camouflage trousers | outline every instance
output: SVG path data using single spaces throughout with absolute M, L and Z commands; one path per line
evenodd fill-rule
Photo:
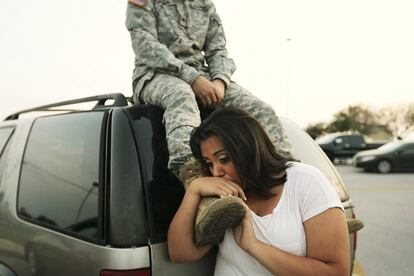
M 192 130 L 201 123 L 200 112 L 195 95 L 190 85 L 184 81 L 176 77 L 165 74 L 157 74 L 145 86 L 140 93 L 139 97 L 140 101 L 144 103 L 157 105 L 165 110 L 163 120 L 165 126 L 169 153 L 169 168 L 177 177 L 183 165 L 190 159 L 192 155 L 189 144 L 189 141 Z M 253 115 L 262 125 L 266 131 L 274 145 L 278 153 L 284 156 L 291 156 L 291 145 L 286 136 L 279 120 L 271 106 L 265 103 L 234 82 L 231 82 L 225 91 L 224 98 L 216 107 L 217 108 L 230 106 L 242 109 Z M 206 74 L 205 77 L 210 78 Z

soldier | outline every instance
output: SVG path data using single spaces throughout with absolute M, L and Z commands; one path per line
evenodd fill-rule
M 228 57 L 225 37 L 221 21 L 212 2 L 208 0 L 128 0 L 126 26 L 130 33 L 135 54 L 135 68 L 133 74 L 133 102 L 138 103 L 154 104 L 164 109 L 164 121 L 169 154 L 169 168 L 187 187 L 195 177 L 205 176 L 200 165 L 193 161 L 189 144 L 190 133 L 201 123 L 199 106 L 209 108 L 217 108 L 228 106 L 240 108 L 252 114 L 265 128 L 281 155 L 290 156 L 291 146 L 273 109 L 233 81 L 231 77 L 236 68 L 233 60 Z M 222 240 L 226 228 L 236 226 L 244 216 L 244 208 L 239 198 L 229 196 L 220 198 L 208 198 L 201 201 L 195 225 L 195 241 L 197 245 L 217 243 Z

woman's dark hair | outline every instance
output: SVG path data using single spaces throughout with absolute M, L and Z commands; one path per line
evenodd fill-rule
M 273 196 L 270 189 L 285 182 L 286 178 L 285 170 L 290 166 L 287 162 L 293 160 L 284 157 L 278 154 L 269 138 L 259 122 L 248 113 L 240 109 L 228 107 L 223 107 L 211 113 L 209 117 L 201 123 L 199 127 L 194 130 L 190 139 L 190 147 L 195 158 L 201 161 L 205 164 L 201 151 L 201 143 L 210 137 L 215 136 L 219 138 L 223 144 L 227 153 L 234 164 L 244 187 L 248 190 L 256 192 L 266 198 Z

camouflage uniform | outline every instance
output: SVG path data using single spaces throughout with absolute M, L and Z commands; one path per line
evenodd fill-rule
M 210 0 L 148 0 L 145 4 L 142 0 L 142 7 L 128 3 L 126 25 L 131 34 L 132 44 L 135 54 L 135 67 L 133 76 L 134 102 L 152 103 L 165 109 L 164 119 L 170 156 L 169 167 L 177 176 L 183 164 L 190 159 L 191 153 L 189 146 L 189 140 L 192 129 L 200 124 L 200 114 L 195 95 L 191 87 L 194 80 L 201 75 L 210 80 L 221 79 L 226 85 L 224 98 L 217 106 L 232 106 L 241 108 L 251 113 L 265 128 L 271 139 L 281 154 L 290 155 L 291 147 L 283 131 L 279 120 L 271 107 L 231 80 L 231 76 L 236 68 L 232 59 L 228 58 L 225 37 L 221 22 L 213 4 Z M 137 2 L 141 0 L 129 0 Z

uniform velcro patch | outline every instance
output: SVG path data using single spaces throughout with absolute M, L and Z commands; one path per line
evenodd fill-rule
M 128 2 L 132 4 L 140 7 L 144 7 L 147 1 L 148 0 L 128 0 Z

